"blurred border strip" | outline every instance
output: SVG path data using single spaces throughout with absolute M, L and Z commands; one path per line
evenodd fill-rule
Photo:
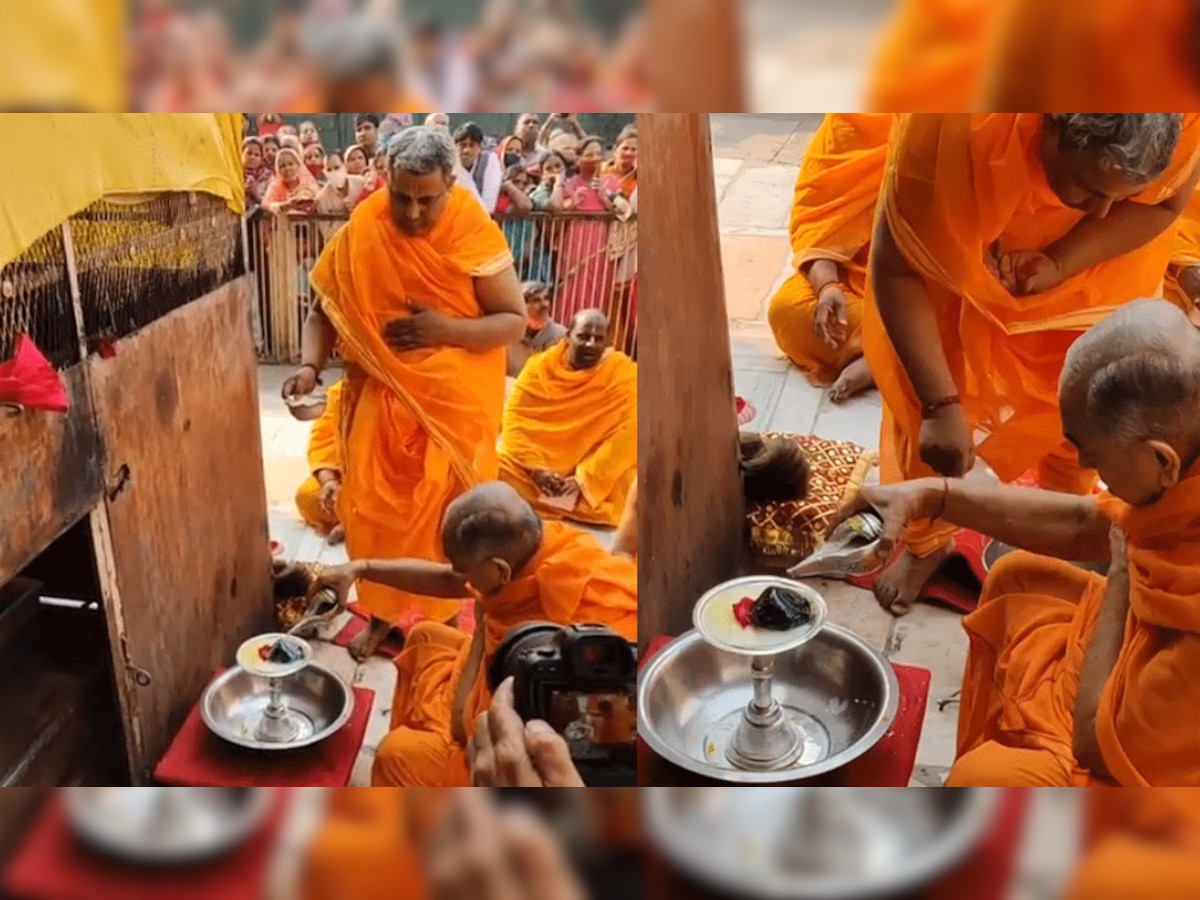
M 129 102 L 126 84 L 126 0 L 2 0 L 0 10 L 0 109 L 124 112 Z
M 677 112 L 743 112 L 747 110 L 744 22 L 741 0 L 648 0 L 650 11 L 650 45 L 654 50 L 651 63 L 655 110 Z

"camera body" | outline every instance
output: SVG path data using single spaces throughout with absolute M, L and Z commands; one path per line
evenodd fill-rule
M 506 634 L 488 669 L 488 687 L 493 691 L 508 677 L 514 678 L 515 709 L 524 721 L 539 719 L 547 722 L 567 741 L 573 759 L 587 785 L 636 785 L 636 700 L 637 648 L 606 626 L 598 624 L 559 625 L 546 622 L 531 622 L 515 627 Z

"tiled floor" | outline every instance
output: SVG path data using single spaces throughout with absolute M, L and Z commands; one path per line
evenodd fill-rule
M 713 115 L 714 167 L 718 191 L 724 273 L 737 394 L 753 402 L 758 415 L 746 428 L 816 434 L 826 438 L 848 440 L 877 450 L 882 409 L 877 392 L 839 406 L 829 403 L 827 391 L 815 388 L 778 351 L 766 320 L 767 303 L 774 291 L 790 273 L 791 250 L 786 230 L 793 185 L 802 153 L 820 120 L 820 115 Z M 940 704 L 959 689 L 968 644 L 957 613 L 924 604 L 899 621 L 881 609 L 870 593 L 840 582 L 828 582 L 824 590 L 830 602 L 831 619 L 854 630 L 896 661 L 930 669 L 933 675 L 930 700 L 918 753 L 914 783 L 940 784 L 953 758 L 958 703 Z
M 263 366 L 259 370 L 260 411 L 266 488 L 271 538 L 283 544 L 282 558 L 333 565 L 347 562 L 345 545 L 330 546 L 319 533 L 305 524 L 297 512 L 294 500 L 296 489 L 308 475 L 306 451 L 310 425 L 292 419 L 281 398 L 282 383 L 293 371 L 291 367 Z M 354 663 L 347 650 L 328 641 L 345 625 L 345 617 L 340 617 L 324 629 L 315 646 L 316 660 L 339 673 L 348 682 L 368 687 L 376 693 L 376 701 L 362 750 L 351 781 L 354 786 L 370 785 L 370 771 L 376 747 L 390 726 L 391 706 L 396 684 L 396 668 L 390 661 L 377 656 L 361 664 Z M 612 532 L 604 529 L 588 529 L 606 546 L 611 546 Z M 325 382 L 336 380 L 336 373 L 329 372 Z

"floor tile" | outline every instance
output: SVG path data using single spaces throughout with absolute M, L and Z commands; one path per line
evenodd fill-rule
M 869 449 L 879 450 L 879 435 L 882 418 L 881 406 L 867 396 L 854 398 L 843 404 L 835 404 L 829 401 L 827 391 L 823 393 L 815 421 L 814 432 L 825 439 L 850 441 Z
M 757 319 L 765 316 L 768 303 L 782 266 L 787 264 L 791 255 L 788 243 L 783 239 L 748 235 L 724 236 L 721 241 L 721 251 L 727 313 L 730 319 Z
M 734 377 L 734 388 L 735 394 L 752 404 L 756 411 L 755 419 L 743 427 L 755 430 L 768 430 L 767 424 L 773 420 L 786 375 L 782 372 L 753 369 L 740 369 L 735 366 Z
M 755 425 L 761 430 L 765 430 L 801 434 L 814 434 L 814 426 L 822 397 L 822 391 L 812 386 L 803 375 L 790 364 L 784 378 L 779 400 L 770 419 L 764 421 L 762 425 Z
M 721 202 L 719 211 L 721 228 L 786 228 L 789 220 L 795 176 L 794 167 L 785 165 L 749 164 L 738 174 L 736 182 L 726 192 Z

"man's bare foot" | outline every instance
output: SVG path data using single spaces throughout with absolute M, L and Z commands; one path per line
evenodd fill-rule
M 948 543 L 927 557 L 919 558 L 913 555 L 906 549 L 893 565 L 880 574 L 875 582 L 873 591 L 881 606 L 895 616 L 903 616 L 910 611 L 924 586 L 946 560 L 953 549 L 953 542 Z
M 345 542 L 345 531 L 343 526 L 339 523 L 332 528 L 328 534 L 326 540 L 329 545 L 336 545 Z
M 354 638 L 348 649 L 353 659 L 360 663 L 365 661 L 373 655 L 391 631 L 391 625 L 386 621 L 372 617 L 367 628 Z
M 839 404 L 873 387 L 874 380 L 864 356 L 860 356 L 848 364 L 842 371 L 830 389 L 829 398 L 832 403 Z

